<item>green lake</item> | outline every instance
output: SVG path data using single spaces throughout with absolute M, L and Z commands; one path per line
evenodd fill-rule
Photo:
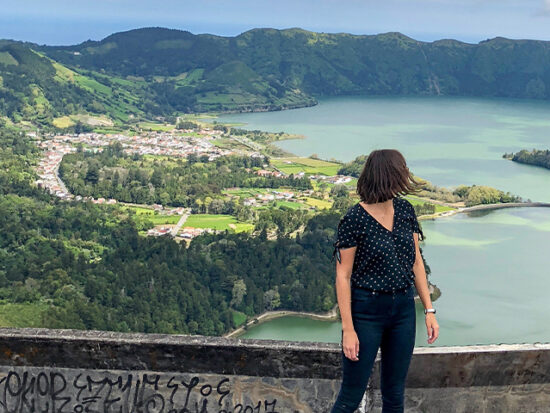
M 306 139 L 297 139 L 278 142 L 278 146 L 300 156 L 309 156 L 315 152 L 320 158 L 349 161 L 360 155 L 370 153 L 373 149 L 394 148 L 402 152 L 414 174 L 431 181 L 435 185 L 451 187 L 461 184 L 488 185 L 536 201 L 550 202 L 550 170 L 514 162 L 501 158 L 504 153 L 516 152 L 522 149 L 550 149 L 550 102 L 530 100 L 488 99 L 453 97 L 339 97 L 321 99 L 317 106 L 292 110 L 227 115 L 220 117 L 219 121 L 236 122 L 246 122 L 244 128 L 265 130 L 275 132 L 282 131 L 306 135 Z
M 278 142 L 281 147 L 298 155 L 308 156 L 315 152 L 322 158 L 332 158 L 347 161 L 378 148 L 397 148 L 404 154 L 413 172 L 437 185 L 450 187 L 460 184 L 489 185 L 533 200 L 550 202 L 550 170 L 515 163 L 501 158 L 502 153 L 534 148 L 550 149 L 550 103 L 524 100 L 423 97 L 419 98 L 346 97 L 322 99 L 316 107 L 277 112 L 226 115 L 219 120 L 230 122 L 246 122 L 246 128 L 305 134 L 307 139 Z M 550 279 L 550 208 L 534 208 L 522 207 L 469 213 L 421 221 L 426 238 L 422 251 L 432 271 L 430 281 L 441 289 L 442 296 L 433 303 L 438 311 L 441 337 L 432 345 L 470 345 L 477 344 L 550 342 L 550 330 L 548 326 Z M 251 338 L 340 342 L 340 323 L 312 320 L 307 318 L 286 316 L 251 327 L 242 338 Z M 422 305 L 417 303 L 417 346 L 427 346 Z
M 550 342 L 550 331 L 548 327 L 550 279 L 550 256 L 548 249 L 550 238 L 550 208 L 533 208 L 523 207 L 465 213 L 443 218 L 421 221 L 426 238 L 423 248 L 423 253 L 431 269 L 430 281 L 440 288 L 442 295 L 434 302 L 440 326 L 440 336 L 434 345 L 467 345 L 480 344 Z M 253 326 L 241 338 L 252 338 L 340 342 L 341 323 L 315 320 L 302 317 L 286 316 Z M 426 346 L 427 337 L 422 304 L 417 302 L 417 346 Z

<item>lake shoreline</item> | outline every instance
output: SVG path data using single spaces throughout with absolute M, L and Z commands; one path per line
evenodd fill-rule
M 299 312 L 301 311 L 284 310 L 266 311 L 250 320 L 246 324 L 247 327 L 252 327 L 277 318 L 288 316 L 294 316 L 307 318 L 315 320 L 328 321 L 336 321 L 340 320 L 338 303 L 329 311 L 325 313 Z M 235 338 L 245 333 L 244 323 L 243 325 L 223 335 L 224 338 Z M 441 294 L 440 290 L 434 284 L 429 284 L 429 290 L 432 297 L 432 301 L 435 301 Z M 415 302 L 420 302 L 419 296 L 415 294 Z
M 519 207 L 550 207 L 550 203 L 544 202 L 516 202 L 512 203 L 505 203 L 483 204 L 476 205 L 468 207 L 460 207 L 456 209 L 448 211 L 445 211 L 433 214 L 422 215 L 418 216 L 418 220 L 423 220 L 432 219 L 451 216 L 460 213 L 466 213 L 475 211 L 480 210 L 490 210 L 506 208 Z
M 245 333 L 248 328 L 278 318 L 288 316 L 292 316 L 308 318 L 315 320 L 336 321 L 340 319 L 337 303 L 333 308 L 325 313 L 318 313 L 283 310 L 267 311 L 255 316 L 246 323 L 246 330 L 244 324 L 223 335 L 223 337 L 232 338 L 237 337 Z M 418 216 L 419 221 L 424 220 L 448 217 L 460 213 L 465 213 L 480 210 L 489 210 L 513 207 L 550 207 L 550 203 L 540 202 L 523 202 L 507 203 L 481 204 L 468 207 L 464 206 L 463 202 L 458 203 L 448 203 L 428 198 L 422 198 L 429 202 L 433 202 L 454 208 L 453 210 L 443 211 L 437 213 Z M 276 140 L 265 144 L 273 150 L 277 150 L 285 153 L 286 156 L 300 157 L 300 156 L 275 145 Z M 441 291 L 435 285 L 429 284 L 433 302 L 441 295 Z M 303 135 L 298 136 L 286 136 L 284 140 L 297 139 L 304 139 L 307 137 Z M 419 297 L 415 296 L 415 301 L 419 302 Z

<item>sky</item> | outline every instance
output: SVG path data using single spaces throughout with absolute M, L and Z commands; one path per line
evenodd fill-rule
M 343 32 L 357 34 L 373 34 L 397 31 L 421 41 L 432 41 L 444 38 L 450 38 L 472 43 L 499 36 L 515 39 L 529 39 L 550 40 L 550 0 L 291 0 L 87 0 L 0 0 L 0 39 L 11 39 L 29 41 L 40 44 L 59 45 L 75 44 L 88 40 L 99 40 L 113 33 L 141 27 L 166 27 L 190 31 L 195 34 L 207 33 L 225 36 L 234 36 L 253 28 L 268 27 L 280 29 L 298 27 L 308 30 L 328 33 Z

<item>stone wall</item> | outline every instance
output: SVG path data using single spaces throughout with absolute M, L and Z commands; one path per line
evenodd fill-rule
M 94 331 L 0 328 L 0 412 L 82 413 L 86 412 L 141 413 L 328 413 L 341 385 L 341 353 L 339 344 L 225 338 L 197 336 L 121 333 Z M 522 344 L 513 345 L 416 348 L 407 380 L 406 399 L 407 412 L 492 412 L 537 413 L 550 412 L 550 344 Z M 362 412 L 380 411 L 379 376 L 379 362 L 378 358 L 361 408 Z

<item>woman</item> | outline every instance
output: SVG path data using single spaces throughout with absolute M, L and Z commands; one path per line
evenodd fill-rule
M 439 328 L 431 302 L 425 270 L 419 248 L 419 236 L 424 237 L 411 202 L 397 195 L 416 192 L 421 185 L 411 174 L 401 153 L 396 149 L 373 150 L 367 159 L 357 184 L 357 192 L 362 201 L 349 208 L 339 223 L 333 255 L 337 257 L 336 270 L 336 291 L 342 322 L 342 350 L 343 378 L 340 390 L 331 413 L 354 412 L 358 407 L 364 395 L 378 349 L 381 350 L 380 380 L 383 405 L 382 413 L 403 412 L 405 382 L 415 342 L 416 318 L 413 283 L 423 304 L 429 345 L 437 339 Z

